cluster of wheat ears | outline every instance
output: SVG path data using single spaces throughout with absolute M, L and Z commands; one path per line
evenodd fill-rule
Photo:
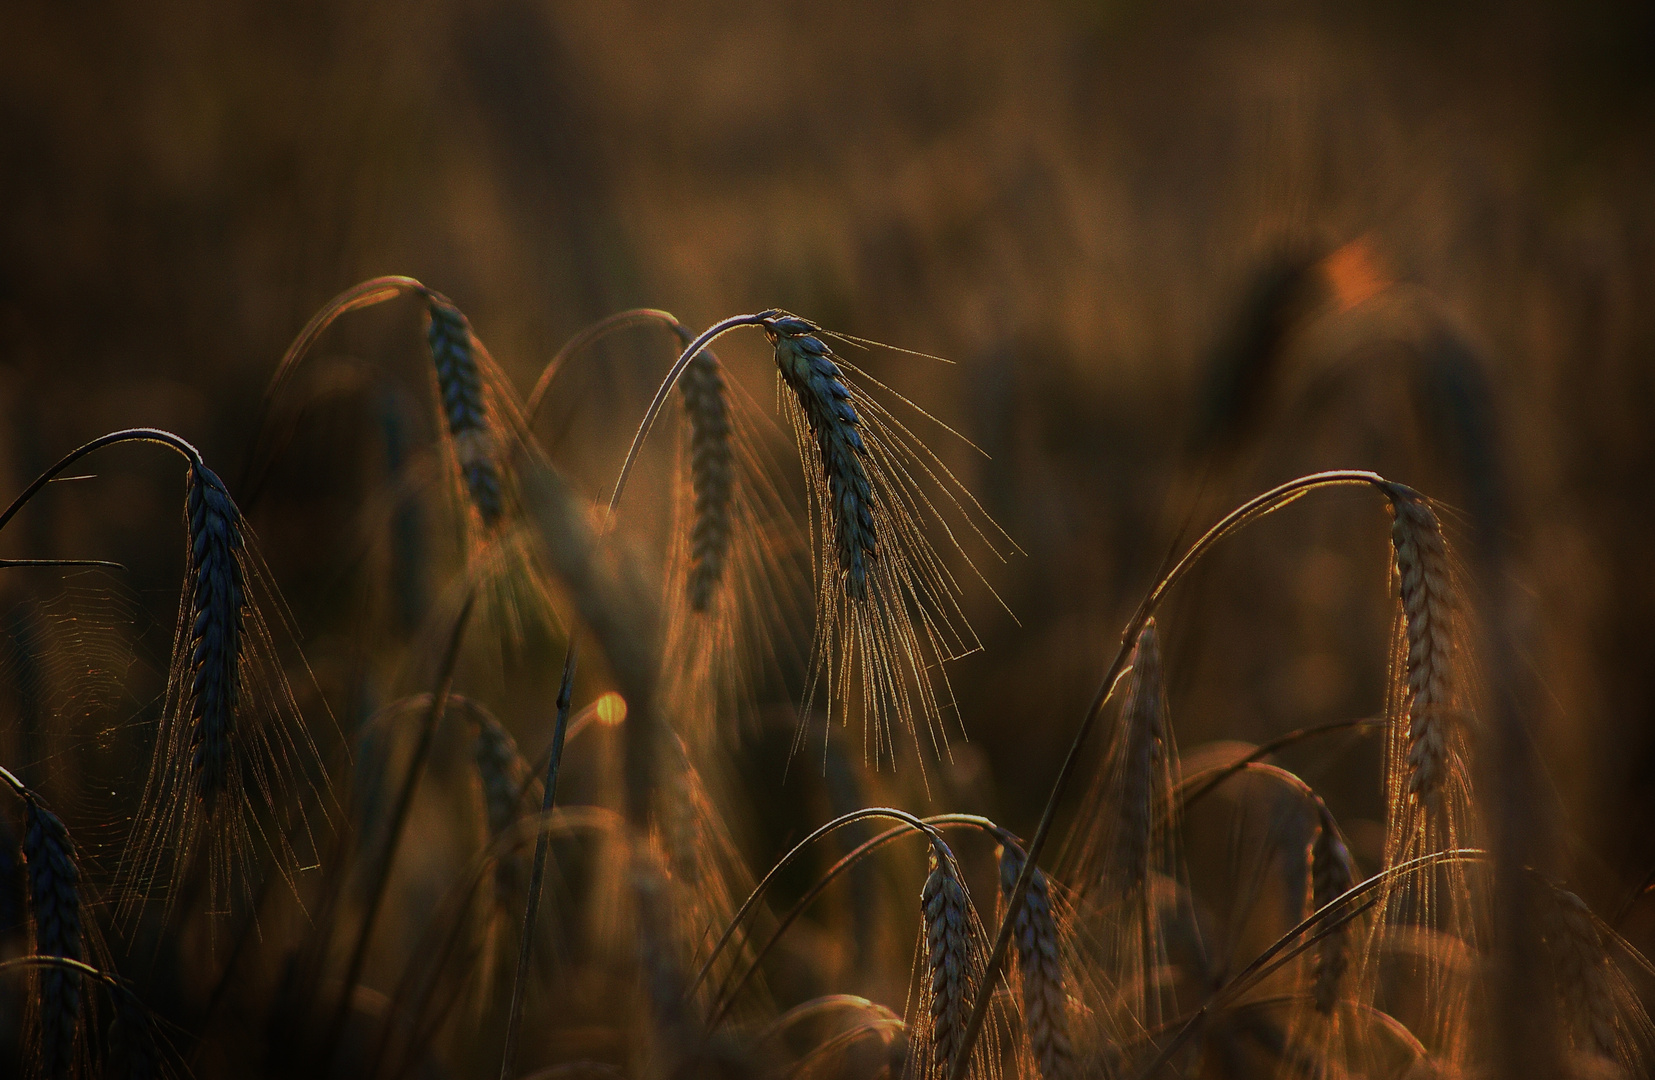
M 420 1075 L 880 1077 L 932 1080 L 1229 1075 L 1475 1075 L 1499 1068 L 1501 979 L 1519 979 L 1533 1074 L 1644 1075 L 1655 1035 L 1627 973 L 1649 965 L 1569 890 L 1525 868 L 1501 878 L 1473 786 L 1479 699 L 1477 612 L 1428 498 L 1369 471 L 1322 472 L 1285 483 L 1236 508 L 1166 566 L 1130 619 L 1027 838 L 979 815 L 858 806 L 823 823 L 753 883 L 730 839 L 715 765 L 798 624 L 811 625 L 798 715 L 862 730 L 864 768 L 896 763 L 899 736 L 924 755 L 945 753 L 953 702 L 942 664 L 977 647 L 960 599 L 970 544 L 1007 554 L 1016 548 L 888 401 L 908 403 L 847 361 L 815 323 L 778 310 L 728 318 L 697 336 L 664 311 L 629 310 L 593 326 L 560 350 L 526 399 L 513 392 L 457 307 L 419 281 L 381 277 L 340 294 L 305 327 L 274 374 L 266 401 L 278 403 L 324 331 L 345 313 L 405 296 L 424 310 L 445 472 L 465 556 L 436 619 L 437 661 L 421 666 L 427 690 L 379 709 L 351 736 L 349 766 L 319 751 L 277 653 L 284 615 L 233 493 L 184 438 L 155 428 L 112 432 L 65 455 L 0 514 L 1 528 L 41 489 L 87 455 L 121 443 L 161 444 L 185 458 L 187 558 L 168 685 L 141 802 L 107 883 L 82 870 L 74 838 L 40 793 L 0 767 L 21 809 L 21 840 L 0 816 L 0 931 L 12 942 L 0 970 L 19 989 L 22 1066 L 39 1077 L 165 1075 L 212 1067 L 199 1050 L 233 1007 L 237 981 L 269 981 L 270 1070 L 385 1078 Z M 1283 746 L 1354 725 L 1328 725 L 1182 771 L 1163 679 L 1157 610 L 1170 589 L 1217 543 L 1290 502 L 1329 487 L 1366 487 L 1389 512 L 1395 618 L 1385 715 L 1361 723 L 1385 737 L 1383 863 L 1359 869 L 1332 812 L 1311 785 L 1269 759 Z M 819 895 L 904 837 L 923 840 L 927 868 L 902 919 L 919 930 L 905 1009 L 845 993 L 803 994 L 766 982 L 767 961 Z M 604 509 L 594 514 L 558 474 L 528 429 L 567 358 L 613 330 L 653 321 L 675 333 L 682 350 L 648 407 Z M 484 830 L 473 862 L 429 910 L 396 979 L 364 1019 L 361 984 L 419 787 L 460 732 Z M 1249 887 L 1273 903 L 1279 925 L 1250 952 L 1219 962 L 1215 914 L 1193 897 L 1181 834 L 1190 807 L 1228 788 L 1238 815 L 1264 813 L 1274 846 Z M 566 648 L 545 757 L 531 763 L 485 703 L 454 692 L 467 634 L 520 642 L 540 625 Z M 744 327 L 767 336 L 807 479 L 809 530 L 797 561 L 777 553 L 791 516 L 752 433 L 753 410 L 708 347 Z M 678 388 L 683 429 L 669 572 L 652 583 L 612 532 L 638 451 Z M 201 1002 L 150 1001 L 144 977 L 122 975 L 104 935 L 208 923 L 205 950 L 161 936 L 132 954 L 152 970 L 174 951 L 211 971 Z M 584 805 L 559 798 L 564 749 L 602 713 L 618 749 Z M 601 1000 L 623 1041 L 588 1051 L 548 985 Z M 581 644 L 600 649 L 613 692 L 572 716 Z M 831 842 L 844 852 L 782 912 L 768 898 Z M 987 924 L 960 855 L 997 859 Z M 276 977 L 245 959 L 257 940 L 280 944 Z M 527 1046 L 570 1048 L 565 1059 L 528 1061 Z M 443 1061 L 442 1047 L 464 1044 L 467 1062 Z M 1506 969 L 1503 948 L 1533 961 Z

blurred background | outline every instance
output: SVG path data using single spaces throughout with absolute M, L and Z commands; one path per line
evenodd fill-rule
M 13 492 L 75 444 L 120 425 L 166 426 L 193 440 L 239 494 L 264 386 L 291 338 L 326 299 L 366 276 L 407 273 L 452 296 L 520 391 L 562 341 L 594 318 L 634 304 L 668 308 L 695 328 L 737 312 L 782 306 L 843 332 L 949 358 L 953 365 L 878 349 L 858 362 L 982 448 L 925 433 L 1027 555 L 978 565 L 1017 621 L 973 584 L 966 604 L 986 649 L 950 667 L 965 732 L 937 787 L 903 789 L 912 806 L 986 811 L 1025 834 L 1126 618 L 1170 551 L 1254 492 L 1315 468 L 1372 468 L 1439 498 L 1462 552 L 1481 524 L 1502 541 L 1532 755 L 1547 768 L 1539 797 L 1560 823 L 1557 863 L 1599 911 L 1614 912 L 1655 859 L 1655 573 L 1648 552 L 1655 497 L 1655 8 L 1643 3 L 932 3 L 352 3 L 18 2 L 0 14 L 8 61 L 0 67 L 0 474 Z M 1268 739 L 1294 728 L 1379 713 L 1386 679 L 1388 516 L 1371 495 L 1336 493 L 1299 503 L 1222 549 L 1177 594 L 1161 619 L 1179 742 Z M 88 462 L 99 478 L 55 487 L 4 533 L 3 554 L 118 558 L 127 572 L 93 577 L 6 570 L 8 687 L 54 684 L 58 710 L 101 717 L 70 745 L 24 744 L 15 718 L 4 750 L 34 782 L 78 792 L 91 845 L 119 836 L 119 813 L 53 774 L 156 708 L 183 565 L 176 463 L 133 450 Z M 327 336 L 280 462 L 249 513 L 323 697 L 349 729 L 350 586 L 372 541 L 360 510 L 386 482 L 386 415 L 408 416 L 414 443 L 430 442 L 418 311 L 404 301 L 349 318 Z M 644 330 L 573 362 L 534 428 L 559 466 L 593 498 L 604 494 L 670 348 Z M 1378 745 L 1348 738 L 1286 755 L 1348 821 L 1359 860 L 1377 859 Z M 550 652 L 521 661 L 530 701 L 502 708 L 526 749 L 542 747 Z M 725 359 L 765 411 L 774 401 L 759 340 L 731 342 Z M 76 634 L 49 671 L 19 639 Z M 742 841 L 766 860 L 788 839 L 780 824 Z M 1635 943 L 1655 944 L 1654 903 L 1625 923 Z

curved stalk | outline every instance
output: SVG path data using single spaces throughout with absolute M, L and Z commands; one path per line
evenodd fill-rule
M 205 467 L 199 451 L 190 443 L 174 433 L 156 428 L 131 428 L 108 433 L 92 440 L 72 451 L 36 478 L 11 504 L 4 512 L 0 512 L 0 531 L 20 509 L 43 488 L 68 467 L 94 451 L 123 442 L 142 442 L 163 445 L 185 457 L 194 466 Z
M 688 345 L 693 336 L 674 315 L 664 310 L 649 308 L 634 308 L 612 314 L 582 329 L 567 341 L 547 363 L 524 402 L 523 416 L 526 423 L 532 423 L 538 412 L 553 381 L 564 365 L 573 355 L 614 332 L 651 321 L 664 324 L 679 337 L 681 345 Z

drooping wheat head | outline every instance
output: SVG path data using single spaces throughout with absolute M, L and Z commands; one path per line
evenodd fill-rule
M 1354 886 L 1357 880 L 1354 862 L 1336 821 L 1320 797 L 1312 795 L 1318 819 L 1317 828 L 1309 850 L 1310 864 L 1308 903 L 1310 911 L 1320 910 Z M 1325 1016 L 1331 1014 L 1340 996 L 1342 982 L 1349 963 L 1349 944 L 1351 932 L 1348 923 L 1322 938 L 1315 950 L 1312 965 L 1312 997 L 1316 1010 Z
M 209 911 L 224 912 L 227 901 L 251 897 L 250 860 L 265 851 L 274 856 L 276 872 L 293 885 L 303 852 L 318 850 L 311 822 L 328 820 L 333 808 L 320 756 L 297 705 L 263 609 L 285 610 L 256 554 L 248 528 L 222 481 L 199 461 L 190 468 L 186 501 L 187 546 L 186 573 L 165 703 L 148 776 L 129 843 L 122 850 L 117 871 L 118 910 L 123 921 L 133 916 L 152 890 L 161 889 L 169 911 L 188 875 L 201 868 L 206 876 Z
M 1474 672 L 1452 556 L 1436 512 L 1421 494 L 1401 484 L 1381 484 L 1392 508 L 1391 534 L 1397 611 L 1387 691 L 1386 828 L 1382 870 L 1448 850 L 1481 847 L 1481 832 L 1471 779 L 1470 739 L 1475 723 L 1473 700 Z M 1369 1006 L 1386 999 L 1401 981 L 1412 987 L 1405 1021 L 1440 1068 L 1463 1068 L 1475 1048 L 1474 1016 L 1483 1006 L 1482 989 L 1467 958 L 1477 956 L 1488 946 L 1492 914 L 1478 868 L 1459 859 L 1389 878 L 1375 893 L 1378 916 L 1370 927 L 1350 996 Z
M 686 742 L 669 733 L 661 770 L 661 787 L 652 819 L 652 842 L 661 852 L 660 864 L 672 893 L 673 935 L 680 944 L 687 965 L 693 957 L 705 956 L 734 916 L 738 897 L 744 897 L 753 887 L 746 866 Z M 740 948 L 726 948 L 701 989 L 703 1006 L 711 1007 L 707 993 L 722 985 L 735 968 L 743 968 L 752 961 L 752 948 L 746 943 Z M 762 997 L 762 984 L 749 980 L 749 985 Z
M 192 789 L 209 821 L 234 767 L 232 751 L 235 717 L 241 694 L 241 666 L 246 597 L 240 558 L 242 539 L 239 513 L 219 478 L 205 467 L 193 467 L 188 492 L 188 510 L 190 545 L 189 577 L 194 583 L 189 601 L 190 621 L 187 701 L 191 727 L 190 732 Z
M 73 843 L 61 819 L 30 796 L 25 796 L 25 827 L 22 850 L 26 862 L 34 955 L 85 960 L 79 868 Z M 39 1074 L 52 1080 L 69 1075 L 75 1065 L 82 1008 L 82 977 L 79 972 L 46 965 L 35 972 L 32 1007 L 35 1012 Z
M 758 717 L 757 703 L 764 686 L 777 684 L 804 659 L 806 648 L 799 635 L 810 608 L 806 549 L 779 493 L 776 462 L 763 446 L 757 407 L 738 385 L 730 384 L 712 351 L 704 350 L 691 361 L 680 380 L 687 429 L 681 450 L 690 484 L 674 486 L 674 535 L 666 583 L 662 681 L 674 705 L 678 728 L 694 748 L 704 748 L 751 727 Z
M 476 728 L 473 750 L 473 763 L 481 794 L 488 841 L 494 841 L 517 821 L 525 804 L 525 783 L 537 787 L 511 733 L 487 710 L 470 701 L 454 702 L 464 709 Z M 515 904 L 525 888 L 524 867 L 515 853 L 502 853 L 496 862 L 495 885 L 497 904 Z
M 907 1022 L 908 1050 L 904 1073 L 905 1080 L 945 1080 L 962 1050 L 967 1020 L 983 981 L 987 944 L 953 854 L 939 836 L 932 835 L 929 846 L 929 871 L 922 889 L 920 947 L 916 962 L 919 993 L 911 999 L 912 1008 Z M 1014 1000 L 998 998 L 963 1076 L 996 1079 L 1001 1071 L 999 1041 L 1004 1021 L 998 1011 L 1002 1006 L 1016 1007 Z
M 1073 1053 L 1070 1038 L 1069 991 L 1066 985 L 1063 954 L 1050 886 L 1044 872 L 1037 867 L 1033 870 L 1023 904 L 1014 922 L 1013 939 L 1017 961 L 1016 974 L 1021 986 L 1024 1028 L 1033 1059 L 1043 1080 L 1064 1080 L 1073 1068 Z M 999 864 L 1001 903 L 1007 903 L 1025 863 L 1025 853 L 1011 837 L 1002 835 Z
M 441 408 L 463 485 L 475 510 L 486 528 L 497 526 L 504 509 L 501 479 L 496 459 L 497 446 L 469 322 L 456 306 L 434 293 L 427 293 L 428 339 L 438 385 Z
M 1176 795 L 1179 769 L 1167 706 L 1157 625 L 1149 619 L 1134 645 L 1125 696 L 1100 769 L 1094 776 L 1060 861 L 1061 876 L 1079 892 L 1077 903 L 1102 981 L 1118 990 L 1119 1031 L 1151 1030 L 1162 1021 L 1171 1002 L 1166 924 L 1167 898 L 1181 892 L 1176 843 Z
M 1644 963 L 1616 932 L 1601 921 L 1575 893 L 1552 883 L 1541 883 L 1540 923 L 1554 978 L 1566 1041 L 1579 1061 L 1595 1063 L 1598 1073 L 1607 1065 L 1618 1075 L 1647 1075 L 1655 1044 L 1655 1029 L 1639 993 L 1615 959 L 1616 951 Z M 1578 1067 L 1581 1074 L 1593 1073 L 1592 1064 Z
M 1447 550 L 1436 514 L 1424 498 L 1398 490 L 1392 499 L 1392 539 L 1399 596 L 1406 637 L 1407 793 L 1428 810 L 1438 808 L 1454 749 L 1450 727 L 1455 721 L 1455 605 Z
M 819 688 L 828 700 L 829 725 L 859 703 L 864 717 L 864 752 L 876 765 L 888 757 L 894 764 L 893 719 L 909 730 L 921 755 L 926 740 L 939 757 L 947 751 L 943 713 L 954 706 L 942 663 L 981 648 L 960 606 L 961 585 L 929 537 L 936 529 L 976 575 L 958 540 L 958 533 L 971 530 L 998 558 L 997 543 L 1015 549 L 943 463 L 903 422 L 855 384 L 854 375 L 878 386 L 830 348 L 817 325 L 783 312 L 767 313 L 763 326 L 773 345 L 782 398 L 791 419 L 805 467 L 810 498 L 817 600 L 816 625 L 806 706 Z

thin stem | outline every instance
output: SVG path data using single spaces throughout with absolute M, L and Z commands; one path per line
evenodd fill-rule
M 0 516 L 0 530 L 4 527 L 27 502 L 58 475 L 81 458 L 95 451 L 114 444 L 126 442 L 144 442 L 164 445 L 181 454 L 194 466 L 204 467 L 203 459 L 194 446 L 176 434 L 157 428 L 131 428 L 108 433 L 93 440 L 72 451 L 36 478 L 12 503 Z
M 44 559 L 0 559 L 0 569 L 11 568 L 45 567 L 74 568 L 96 567 L 121 570 L 127 570 L 124 564 L 115 561 L 92 559 Z
M 652 400 L 640 425 L 620 471 L 604 522 L 606 527 L 617 506 L 632 468 L 643 443 L 664 405 L 666 398 L 682 373 L 699 352 L 725 333 L 742 326 L 762 326 L 775 315 L 773 311 L 733 316 L 714 325 L 689 344 L 667 374 Z
M 258 416 L 252 430 L 255 434 L 255 453 L 249 460 L 241 485 L 244 507 L 250 507 L 263 485 L 265 471 L 279 447 L 261 451 L 260 445 L 276 399 L 302 360 L 325 330 L 344 314 L 379 304 L 409 292 L 425 295 L 430 291 L 416 279 L 397 274 L 370 279 L 349 288 L 334 297 L 313 315 L 283 354 L 261 400 Z
M 518 960 L 515 972 L 500 1072 L 501 1080 L 508 1080 L 515 1063 L 522 1011 L 533 946 L 535 925 L 545 872 L 550 840 L 549 832 L 542 830 L 537 837 L 527 896 Z M 541 814 L 548 815 L 553 808 L 568 723 L 573 679 L 578 659 L 578 639 L 571 633 L 566 655 L 557 702 L 552 745 L 543 787 Z
M 393 810 L 383 854 L 375 869 L 366 910 L 346 969 L 339 1000 L 322 1045 L 320 1060 L 325 1068 L 331 1061 L 343 1030 L 354 988 L 361 974 L 379 910 L 384 898 L 394 857 L 432 744 L 436 727 L 445 710 L 452 687 L 461 646 L 477 596 L 474 589 L 468 595 L 457 617 L 440 667 L 438 680 L 405 777 Z
M 871 807 L 849 812 L 834 819 L 819 827 L 797 844 L 768 871 L 736 913 L 720 938 L 713 947 L 693 982 L 686 991 L 686 996 L 694 994 L 709 973 L 712 965 L 721 951 L 772 883 L 776 876 L 815 841 L 842 827 L 871 818 L 886 818 L 903 822 L 905 827 L 921 831 L 932 837 L 936 836 L 936 829 L 911 813 L 891 808 Z
M 961 1080 L 985 1020 L 992 992 L 1037 862 L 1055 821 L 1057 809 L 1077 769 L 1082 748 L 1119 680 L 1125 674 L 1133 645 L 1166 594 L 1200 558 L 1220 540 L 1245 525 L 1323 486 L 1368 485 L 1388 493 L 1392 486 L 1382 477 L 1370 471 L 1340 470 L 1303 476 L 1263 493 L 1232 511 L 1197 540 L 1174 566 L 1162 576 L 1128 622 L 1119 649 L 1076 731 L 1030 842 L 1022 869 L 1007 902 L 962 1041 L 961 1052 L 956 1055 L 947 1080 Z
M 1208 772 L 1199 773 L 1187 779 L 1179 796 L 1180 810 L 1187 810 L 1231 776 L 1281 749 L 1312 738 L 1354 728 L 1376 728 L 1385 726 L 1384 718 L 1369 718 L 1339 721 L 1295 730 L 1259 746 L 1249 753 L 1236 761 Z
M 900 837 L 916 831 L 912 825 L 905 823 L 865 841 L 839 859 L 807 892 L 798 899 L 778 924 L 765 944 L 756 952 L 740 978 L 730 985 L 728 979 L 716 998 L 718 1005 L 708 1025 L 709 1032 L 716 1028 L 732 1007 L 737 995 L 758 970 L 764 959 L 790 926 L 831 883 L 872 851 Z M 951 813 L 921 818 L 923 824 L 938 828 L 947 826 L 979 828 L 993 836 L 997 842 L 1005 842 L 1010 836 L 989 819 L 976 815 Z
M 573 355 L 614 332 L 646 322 L 663 323 L 679 337 L 681 345 L 688 344 L 692 336 L 679 320 L 668 311 L 650 308 L 634 308 L 612 314 L 582 329 L 566 342 L 546 364 L 525 401 L 523 412 L 525 423 L 532 423 L 544 401 L 551 384 L 563 366 Z

